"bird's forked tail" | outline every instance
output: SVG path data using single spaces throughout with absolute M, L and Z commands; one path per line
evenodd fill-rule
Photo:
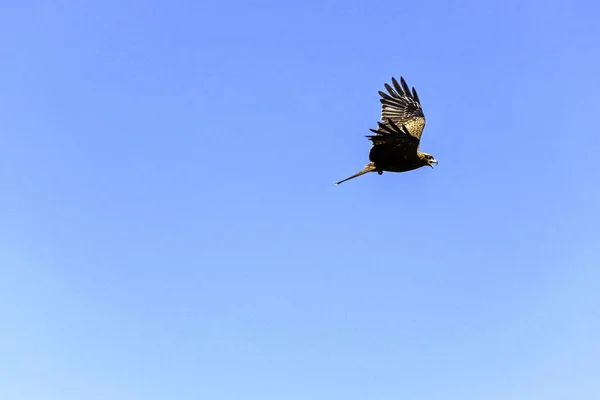
M 336 185 L 338 185 L 344 182 L 370 172 L 372 172 L 376 170 L 376 168 L 373 162 L 371 162 L 365 166 L 364 169 L 353 175 L 336 183 Z

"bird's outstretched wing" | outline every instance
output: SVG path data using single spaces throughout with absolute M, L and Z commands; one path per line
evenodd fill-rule
M 382 109 L 381 120 L 386 121 L 391 120 L 397 125 L 404 125 L 410 134 L 420 140 L 425 124 L 425 117 L 416 91 L 413 86 L 412 92 L 402 76 L 400 85 L 395 78 L 392 78 L 393 87 L 386 83 L 385 87 L 388 93 L 379 91 L 381 98 Z
M 373 147 L 380 147 L 385 148 L 400 147 L 407 152 L 417 151 L 420 141 L 418 137 L 413 136 L 404 124 L 400 128 L 392 119 L 388 118 L 385 123 L 378 122 L 378 129 L 369 129 L 376 135 L 365 136 L 372 141 Z

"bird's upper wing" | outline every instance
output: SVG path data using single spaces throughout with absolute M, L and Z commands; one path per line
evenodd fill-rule
M 369 129 L 376 134 L 375 135 L 367 136 L 372 142 L 373 146 L 389 148 L 394 147 L 399 147 L 408 152 L 416 152 L 418 148 L 420 140 L 409 132 L 406 126 L 403 125 L 399 128 L 392 119 L 387 119 L 386 123 L 378 122 L 378 129 Z
M 414 87 L 410 90 L 402 76 L 400 85 L 395 78 L 392 78 L 393 87 L 386 83 L 385 87 L 388 93 L 379 91 L 381 98 L 382 109 L 381 120 L 386 121 L 391 120 L 397 125 L 404 125 L 410 134 L 420 140 L 425 124 L 425 117 L 416 91 Z

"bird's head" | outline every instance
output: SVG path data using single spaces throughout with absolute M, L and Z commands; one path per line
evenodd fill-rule
M 423 162 L 423 166 L 430 166 L 432 169 L 434 163 L 437 167 L 438 162 L 432 155 L 425 153 L 420 153 L 419 155 L 422 162 Z

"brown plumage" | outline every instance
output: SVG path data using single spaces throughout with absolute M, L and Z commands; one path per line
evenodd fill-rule
M 400 84 L 392 77 L 393 87 L 385 83 L 387 93 L 379 91 L 382 106 L 381 121 L 376 129 L 370 129 L 375 135 L 367 136 L 372 143 L 369 155 L 370 162 L 360 172 L 336 183 L 338 184 L 370 172 L 377 172 L 381 175 L 383 171 L 396 172 L 403 172 L 413 170 L 425 166 L 432 166 L 437 163 L 434 157 L 419 150 L 420 140 L 425 124 L 425 117 L 423 113 L 419 98 L 415 89 L 410 90 L 403 77 Z

